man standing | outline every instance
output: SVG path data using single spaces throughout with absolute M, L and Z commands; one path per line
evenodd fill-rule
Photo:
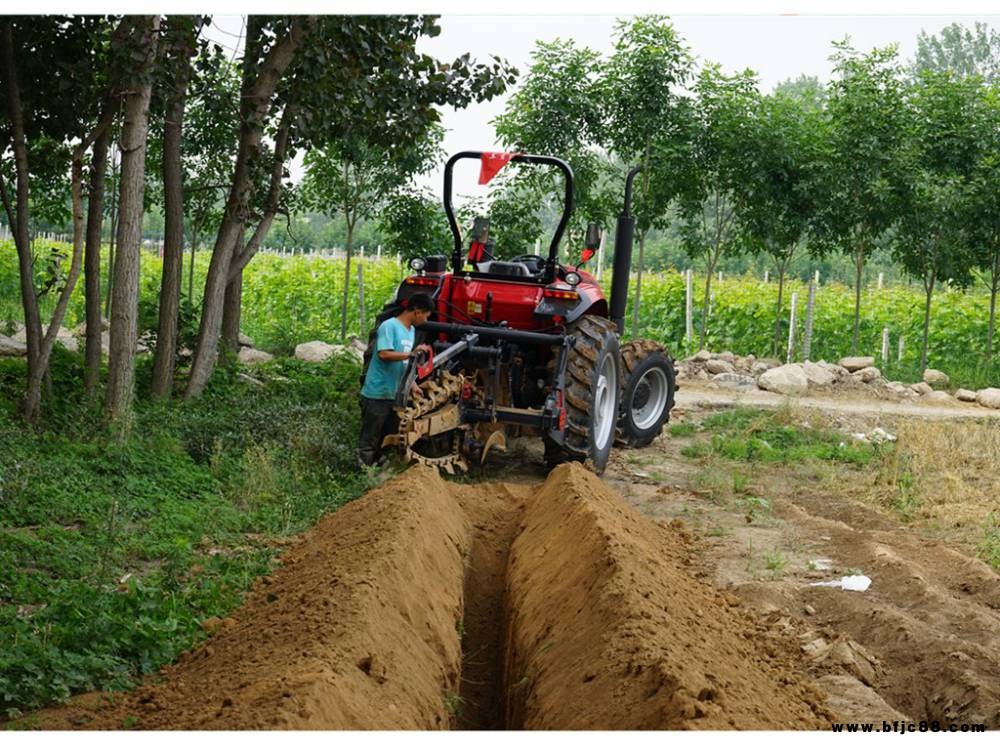
M 405 372 L 405 362 L 410 358 L 415 335 L 414 326 L 426 322 L 433 310 L 433 302 L 428 294 L 418 293 L 410 297 L 404 310 L 398 315 L 384 321 L 377 330 L 374 354 L 371 359 L 361 392 L 361 427 L 358 444 L 358 462 L 364 466 L 372 466 L 379 456 L 383 438 L 398 427 L 398 419 L 394 411 L 394 404 L 399 383 Z

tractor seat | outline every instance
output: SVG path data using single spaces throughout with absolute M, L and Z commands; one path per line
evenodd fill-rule
M 524 262 L 518 262 L 495 260 L 490 261 L 486 261 L 476 264 L 477 271 L 481 273 L 487 273 L 504 276 L 519 277 L 529 277 L 533 274 Z

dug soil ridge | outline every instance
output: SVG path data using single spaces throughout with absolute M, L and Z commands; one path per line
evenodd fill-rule
M 622 497 L 576 463 L 557 468 L 541 486 L 446 483 L 432 469 L 416 466 L 323 520 L 283 555 L 281 567 L 257 584 L 244 603 L 208 641 L 131 693 L 115 696 L 113 706 L 99 696 L 85 696 L 34 717 L 42 728 L 249 729 L 427 729 L 444 728 L 543 729 L 822 728 L 833 718 L 806 675 L 799 644 L 694 575 L 694 543 L 681 524 L 662 525 L 635 512 Z

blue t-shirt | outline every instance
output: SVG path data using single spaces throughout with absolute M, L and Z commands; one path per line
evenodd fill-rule
M 395 399 L 397 388 L 406 368 L 406 361 L 383 361 L 377 356 L 379 351 L 389 350 L 399 352 L 411 352 L 414 342 L 415 330 L 412 326 L 408 329 L 394 316 L 383 322 L 378 328 L 374 353 L 367 371 L 361 395 L 369 399 L 390 400 Z

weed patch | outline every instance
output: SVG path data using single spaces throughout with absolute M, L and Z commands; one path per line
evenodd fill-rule
M 353 468 L 353 445 L 357 429 L 358 365 L 340 361 L 322 366 L 279 360 L 267 366 L 263 389 L 239 383 L 231 371 L 221 369 L 202 399 L 164 403 L 138 401 L 134 435 L 124 443 L 112 440 L 103 427 L 99 409 L 82 400 L 82 357 L 61 351 L 53 358 L 53 378 L 65 400 L 46 403 L 45 421 L 40 430 L 28 430 L 14 414 L 23 383 L 23 362 L 0 361 L 0 710 L 11 716 L 84 691 L 125 687 L 137 677 L 157 669 L 203 638 L 202 621 L 235 609 L 253 580 L 275 565 L 273 539 L 305 530 L 320 516 L 364 492 L 371 480 Z M 149 372 L 148 360 L 139 367 L 139 393 Z

